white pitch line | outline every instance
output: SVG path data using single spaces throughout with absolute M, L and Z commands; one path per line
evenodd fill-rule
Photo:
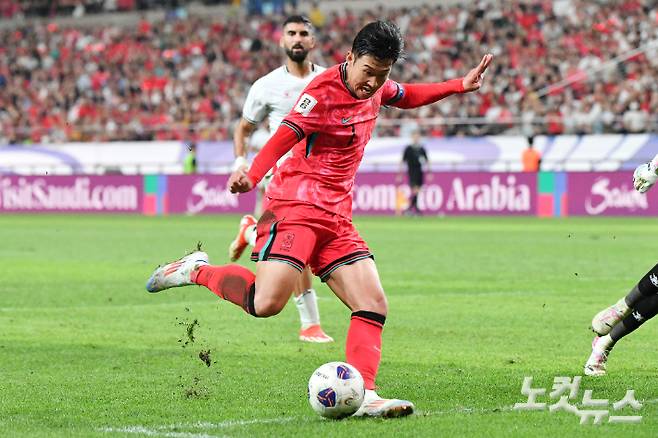
M 245 420 L 227 420 L 219 423 L 207 422 L 183 423 L 150 427 L 141 426 L 107 427 L 98 429 L 103 432 L 108 432 L 140 434 L 151 436 L 177 438 L 222 438 L 227 436 L 221 436 L 195 433 L 189 432 L 174 432 L 171 430 L 190 429 L 222 429 L 236 427 L 241 427 L 259 424 L 281 424 L 300 419 L 304 417 L 283 417 L 281 418 Z
M 202 433 L 182 432 L 174 432 L 171 430 L 182 429 L 223 429 L 255 425 L 270 424 L 283 424 L 298 420 L 304 420 L 308 417 L 284 417 L 280 418 L 243 420 L 228 420 L 216 423 L 211 422 L 180 423 L 149 428 L 142 426 L 131 426 L 115 428 L 107 427 L 99 430 L 103 432 L 111 432 L 141 434 L 150 436 L 174 438 L 226 438 L 226 435 L 220 436 Z M 462 407 L 449 409 L 441 411 L 424 411 L 418 412 L 415 416 L 419 418 L 430 416 L 437 416 L 453 414 L 476 414 L 502 412 L 510 412 L 514 410 L 512 405 L 490 408 L 476 408 Z M 641 401 L 643 405 L 658 403 L 658 398 Z
M 109 427 L 98 429 L 102 432 L 111 433 L 117 433 L 138 434 L 150 436 L 173 438 L 230 438 L 225 436 L 210 435 L 203 433 L 203 434 L 184 432 L 169 432 L 161 430 L 152 429 L 142 426 L 130 426 L 126 427 L 114 428 Z
M 511 411 L 513 408 L 513 406 L 502 406 L 504 407 L 490 408 L 470 408 L 466 407 L 456 408 L 440 411 L 423 411 L 416 414 L 420 417 L 427 416 L 433 416 L 453 414 L 469 414 L 490 413 L 502 411 Z
M 182 423 L 165 426 L 160 426 L 159 429 L 191 428 L 219 429 L 240 426 L 247 426 L 259 424 L 281 424 L 304 418 L 305 417 L 282 417 L 280 418 L 244 420 L 228 420 L 216 423 L 210 422 Z

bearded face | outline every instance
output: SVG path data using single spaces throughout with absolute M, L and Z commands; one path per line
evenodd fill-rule
M 315 40 L 310 28 L 305 23 L 288 23 L 284 28 L 280 43 L 281 46 L 285 51 L 288 57 L 294 62 L 300 63 L 306 59 L 310 51 L 315 45 Z

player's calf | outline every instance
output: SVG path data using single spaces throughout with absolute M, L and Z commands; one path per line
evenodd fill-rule
M 616 342 L 636 330 L 647 321 L 655 316 L 658 312 L 658 295 L 653 295 L 644 298 L 635 304 L 635 309 L 610 331 L 610 336 L 614 342 Z
M 195 271 L 191 279 L 196 284 L 201 285 L 206 287 L 217 296 L 223 299 L 239 306 L 246 312 L 252 315 L 256 316 L 254 303 L 255 285 L 255 276 L 251 271 L 244 267 L 236 264 L 226 264 L 228 265 L 216 266 L 205 265 Z

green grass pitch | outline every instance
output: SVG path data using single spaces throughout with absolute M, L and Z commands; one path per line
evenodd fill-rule
M 576 414 L 561 412 L 512 410 L 511 405 L 528 400 L 520 392 L 524 376 L 534 376 L 534 386 L 551 390 L 554 376 L 580 376 L 593 338 L 587 327 L 594 313 L 622 296 L 656 261 L 656 225 L 654 219 L 418 218 L 356 218 L 355 222 L 374 252 L 390 305 L 379 377 L 380 395 L 412 399 L 419 412 L 412 417 L 394 420 L 350 419 L 342 421 L 323 420 L 311 411 L 306 399 L 306 380 L 321 363 L 342 359 L 349 313 L 324 285 L 317 284 L 323 326 L 337 341 L 330 345 L 310 345 L 297 342 L 298 316 L 293 304 L 276 317 L 257 321 L 200 287 L 186 287 L 152 295 L 145 292 L 144 283 L 156 265 L 180 257 L 201 239 L 213 262 L 225 263 L 227 246 L 237 228 L 237 216 L 176 217 L 26 216 L 2 215 L 0 225 L 0 437 L 125 437 L 380 436 L 538 436 L 654 436 L 658 426 L 658 321 L 651 321 L 618 344 L 609 361 L 609 375 L 601 379 L 583 378 L 576 402 L 580 407 L 585 388 L 593 391 L 593 397 L 619 401 L 630 388 L 644 404 L 641 410 L 609 411 L 614 415 L 643 415 L 640 424 L 580 425 Z M 539 402 L 556 403 L 546 395 Z

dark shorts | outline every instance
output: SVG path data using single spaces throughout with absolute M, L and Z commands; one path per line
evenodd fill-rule
M 281 200 L 273 200 L 267 197 L 264 207 L 264 212 L 257 225 L 257 241 L 251 256 L 252 261 L 279 261 L 290 265 L 301 271 L 308 265 L 311 269 L 323 282 L 327 280 L 333 271 L 342 266 L 367 258 L 374 258 L 367 245 L 357 232 L 351 220 L 304 202 Z
M 423 185 L 424 181 L 424 175 L 421 169 L 418 171 L 412 170 L 408 172 L 409 180 L 409 185 L 413 187 L 415 186 L 419 187 Z

